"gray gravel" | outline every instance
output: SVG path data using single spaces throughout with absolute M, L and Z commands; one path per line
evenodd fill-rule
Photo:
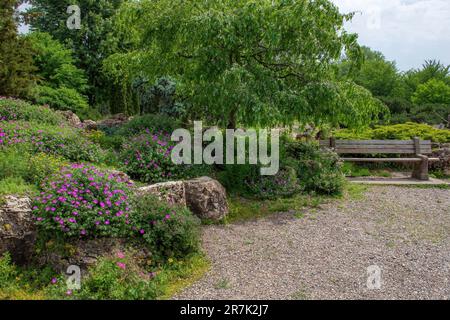
M 376 187 L 369 188 L 362 200 L 336 201 L 323 205 L 318 209 L 307 209 L 302 219 L 292 213 L 277 214 L 260 220 L 224 226 L 206 226 L 203 231 L 203 246 L 212 263 L 212 268 L 201 280 L 177 295 L 174 299 L 449 299 L 450 292 L 450 190 L 405 188 L 399 187 Z M 378 265 L 382 271 L 382 289 L 368 290 L 367 285 L 367 266 Z

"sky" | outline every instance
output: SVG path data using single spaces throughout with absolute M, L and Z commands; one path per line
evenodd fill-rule
M 330 0 L 337 5 L 342 13 L 357 12 L 351 23 L 347 23 L 346 28 L 349 32 L 358 33 L 360 43 L 383 53 L 388 60 L 396 61 L 398 68 L 402 71 L 420 67 L 426 59 L 432 59 L 439 60 L 446 65 L 450 65 L 450 0 Z M 24 32 L 28 29 L 22 25 L 19 31 Z
M 358 12 L 350 23 L 346 24 L 346 30 L 359 34 L 359 43 L 383 53 L 387 59 L 396 61 L 398 68 L 403 71 L 413 68 L 419 68 L 427 58 L 439 60 L 446 65 L 450 65 L 450 0 L 332 0 L 339 8 L 342 13 Z

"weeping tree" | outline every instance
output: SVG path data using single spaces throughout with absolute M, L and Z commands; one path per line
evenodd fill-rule
M 352 14 L 340 14 L 338 8 L 328 0 L 222 0 L 194 1 L 172 0 L 144 0 L 130 3 L 117 15 L 125 22 L 123 26 L 134 30 L 133 35 L 138 37 L 136 50 L 110 56 L 103 64 L 106 70 L 119 81 L 130 81 L 137 77 L 147 77 L 151 82 L 165 75 L 177 81 L 177 94 L 188 104 L 191 117 L 195 119 L 207 119 L 212 123 L 230 127 L 240 125 L 276 125 L 296 122 L 319 124 L 342 124 L 348 126 L 364 126 L 384 111 L 382 104 L 365 89 L 348 80 L 336 79 L 337 62 L 344 56 L 356 67 L 360 63 L 361 52 L 356 35 L 347 33 L 343 27 L 345 22 L 352 18 Z

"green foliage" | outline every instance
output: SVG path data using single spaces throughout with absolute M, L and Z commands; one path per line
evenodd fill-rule
M 50 86 L 54 88 L 59 88 L 63 87 L 76 90 L 81 93 L 85 92 L 87 88 L 87 80 L 83 70 L 79 69 L 75 66 L 75 62 L 72 56 L 72 51 L 66 48 L 58 41 L 53 39 L 50 34 L 39 32 L 32 32 L 25 37 L 31 42 L 35 53 L 34 63 L 38 69 L 37 73 L 40 79 L 46 86 Z
M 0 121 L 15 121 L 19 120 L 28 121 L 32 121 L 38 123 L 49 124 L 54 125 L 58 125 L 63 123 L 63 118 L 52 110 L 46 107 L 33 105 L 26 102 L 22 100 L 18 100 L 9 98 L 0 98 Z
M 59 172 L 61 168 L 68 165 L 68 162 L 64 158 L 56 156 L 49 155 L 44 153 L 38 153 L 30 157 L 27 164 L 28 165 L 27 172 L 27 181 L 34 184 L 39 185 L 47 178 Z
M 443 104 L 423 104 L 425 105 L 414 106 L 411 111 L 411 119 L 416 122 L 420 123 L 435 124 L 447 123 L 450 112 L 450 106 Z
M 77 299 L 91 299 L 98 300 L 102 299 L 115 300 L 148 300 L 155 299 L 159 293 L 155 282 L 151 280 L 149 274 L 144 274 L 136 267 L 131 259 L 102 258 L 95 267 L 89 270 L 89 276 L 83 282 L 82 289 L 78 292 L 74 292 L 70 295 Z M 117 265 L 126 266 L 122 269 Z
M 33 211 L 38 225 L 42 231 L 65 238 L 76 237 L 94 238 L 99 236 L 112 237 L 123 237 L 131 230 L 129 217 L 130 209 L 129 199 L 131 182 L 115 173 L 110 173 L 100 170 L 93 166 L 82 164 L 72 164 L 46 180 L 41 186 L 42 192 L 33 202 Z
M 35 80 L 33 73 L 35 69 L 32 58 L 33 53 L 29 42 L 18 35 L 17 30 L 18 26 L 18 22 L 14 16 L 16 8 L 19 4 L 17 0 L 2 0 L 0 3 L 0 95 L 22 96 L 26 94 L 28 90 Z
M 416 91 L 412 97 L 412 101 L 417 105 L 428 104 L 445 104 L 450 105 L 450 85 L 448 85 L 444 82 L 436 79 L 432 79 L 427 82 L 418 86 Z
M 171 207 L 150 195 L 135 197 L 133 205 L 133 212 L 131 216 L 131 222 L 136 231 L 135 232 L 143 239 L 150 250 L 154 258 L 154 262 L 163 262 L 170 258 L 182 258 L 193 253 L 198 252 L 200 243 L 199 232 L 200 220 L 187 209 L 180 207 Z
M 164 77 L 159 79 L 153 84 L 149 83 L 149 81 L 144 79 L 138 79 L 133 82 L 133 89 L 138 93 L 141 114 L 151 113 L 164 114 L 179 118 L 184 116 L 185 108 L 183 104 L 175 101 L 176 99 L 175 95 L 176 91 L 176 83 L 169 78 Z
M 102 72 L 102 60 L 113 53 L 129 48 L 130 35 L 111 32 L 114 24 L 114 14 L 124 1 L 120 0 L 101 0 L 97 1 L 85 0 L 79 0 L 75 3 L 71 0 L 30 0 L 31 6 L 27 13 L 32 29 L 50 34 L 55 39 L 73 51 L 77 67 L 84 70 L 88 79 L 89 89 L 87 93 L 91 104 L 96 105 L 106 101 L 109 109 L 118 112 L 127 111 L 113 108 L 120 103 L 126 93 L 116 86 L 112 85 L 110 81 Z M 81 9 L 81 29 L 73 31 L 66 27 L 67 16 L 67 7 L 76 3 Z
M 437 129 L 431 126 L 424 124 L 420 124 L 408 122 L 409 123 L 386 126 L 377 126 L 373 129 L 366 129 L 362 131 L 357 131 L 345 129 L 339 130 L 334 133 L 334 135 L 337 139 L 352 140 L 354 139 L 359 140 L 369 140 L 374 139 L 387 140 L 391 139 L 396 140 L 409 140 L 418 137 L 423 140 L 430 140 L 433 142 L 450 142 L 450 131 L 443 129 Z
M 160 114 L 148 114 L 140 116 L 136 116 L 117 130 L 116 134 L 124 136 L 131 136 L 136 135 L 143 132 L 147 130 L 150 132 L 168 132 L 170 133 L 177 129 L 181 127 L 181 123 L 175 118 L 166 115 Z
M 12 146 L 17 146 L 32 154 L 39 153 L 44 153 L 63 157 L 70 161 L 87 161 L 97 163 L 105 159 L 105 152 L 97 145 L 93 143 L 81 134 L 80 130 L 67 127 L 60 127 L 28 122 L 16 121 L 18 122 L 0 122 L 0 149 Z
M 207 119 L 211 122 L 235 128 L 237 123 L 248 125 L 272 125 L 297 121 L 327 123 L 344 123 L 348 125 L 360 126 L 376 118 L 383 109 L 367 90 L 350 82 L 335 82 L 334 64 L 344 52 L 353 60 L 357 59 L 359 51 L 355 35 L 347 33 L 342 27 L 353 15 L 341 15 L 337 7 L 328 0 L 312 1 L 277 0 L 249 1 L 230 1 L 218 0 L 186 3 L 180 0 L 145 0 L 126 7 L 118 16 L 123 23 L 118 28 L 130 27 L 141 46 L 132 52 L 113 54 L 105 60 L 104 68 L 118 83 L 130 83 L 142 74 L 152 82 L 164 75 L 169 76 L 177 82 L 177 93 L 188 103 L 190 117 Z
M 37 192 L 36 187 L 25 182 L 23 178 L 19 177 L 9 177 L 4 179 L 0 179 L 0 202 L 1 200 L 1 196 L 10 195 L 32 195 Z
M 366 58 L 361 68 L 355 77 L 355 82 L 369 90 L 374 96 L 383 97 L 391 96 L 396 88 L 399 84 L 399 76 L 398 71 L 394 62 L 386 61 L 385 57 L 381 53 L 373 52 L 368 48 L 364 46 L 365 58 Z
M 281 197 L 289 197 L 299 192 L 300 190 L 299 182 L 294 169 L 289 167 L 283 167 L 276 175 L 270 176 L 262 176 L 260 172 L 261 166 L 246 164 L 244 165 L 225 165 L 222 170 L 218 175 L 219 180 L 228 192 L 254 198 L 263 199 L 271 199 Z
M 23 150 L 19 150 L 16 148 L 9 148 L 0 152 L 0 180 L 9 177 L 26 177 L 28 170 L 27 163 L 29 156 L 28 154 L 23 152 Z
M 123 145 L 120 154 L 120 159 L 123 165 L 125 171 L 132 178 L 147 183 L 154 183 L 173 179 L 181 175 L 183 167 L 179 165 L 174 164 L 171 158 L 171 150 L 173 149 L 174 143 L 170 141 L 170 136 L 166 134 L 150 134 L 150 130 L 149 132 L 131 138 Z
M 321 149 L 317 144 L 313 143 L 295 141 L 287 141 L 285 147 L 288 158 L 286 161 L 291 167 L 295 168 L 300 185 L 307 191 L 330 195 L 338 195 L 342 193 L 345 181 L 342 173 L 341 166 L 338 155 L 328 150 Z
M 46 86 L 37 86 L 33 88 L 30 94 L 30 98 L 36 103 L 42 105 L 48 105 L 53 108 L 59 110 L 69 110 L 80 115 L 80 116 L 87 112 L 89 108 L 89 106 L 86 98 L 74 89 L 64 87 L 54 88 Z

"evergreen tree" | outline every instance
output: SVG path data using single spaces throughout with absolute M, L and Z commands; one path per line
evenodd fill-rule
M 33 83 L 34 77 L 32 73 L 35 69 L 33 65 L 32 49 L 27 40 L 19 37 L 17 29 L 18 22 L 15 16 L 15 11 L 20 3 L 16 0 L 2 0 L 0 3 L 0 95 L 21 96 L 25 94 Z

